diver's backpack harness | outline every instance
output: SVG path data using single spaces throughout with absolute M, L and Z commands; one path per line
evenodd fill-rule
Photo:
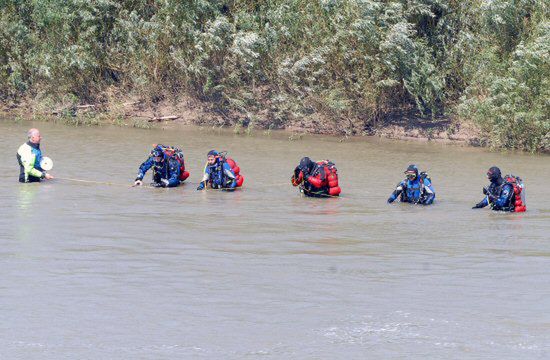
M 431 179 L 427 173 L 428 172 L 422 171 L 419 175 L 419 179 L 421 186 L 420 190 L 421 192 L 420 198 L 420 202 L 422 202 L 425 200 L 426 196 L 424 180 L 427 179 L 431 184 Z
M 163 152 L 167 159 L 174 158 L 178 162 L 180 170 L 179 180 L 183 182 L 185 180 L 189 177 L 190 173 L 185 170 L 185 166 L 184 155 L 182 150 L 178 148 L 165 146 L 161 144 L 157 144 L 159 145 L 154 145 L 154 148 L 159 147 Z
M 510 206 L 511 210 L 515 212 L 526 212 L 525 191 L 525 186 L 522 179 L 518 176 L 511 174 L 505 176 L 504 179 L 505 180 L 504 184 L 510 184 L 513 188 L 514 195 L 511 201 Z
M 219 164 L 221 168 L 222 174 L 223 172 L 223 164 L 224 162 L 228 164 L 235 175 L 236 187 L 240 187 L 243 185 L 244 181 L 244 177 L 240 172 L 240 168 L 235 160 L 229 157 L 227 157 L 227 151 L 221 151 L 218 156 L 217 156 L 219 160 Z
M 332 196 L 338 196 L 341 192 L 341 188 L 339 187 L 337 169 L 334 163 L 328 160 L 318 161 L 319 168 L 323 178 L 326 176 L 327 183 L 328 187 L 328 194 Z
M 341 189 L 338 185 L 338 177 L 336 165 L 328 160 L 324 160 L 314 163 L 317 165 L 307 180 L 315 189 L 304 185 L 303 181 L 306 180 L 302 178 L 298 179 L 293 178 L 292 182 L 295 186 L 300 185 L 300 189 L 302 192 L 317 196 L 339 196 Z
M 418 176 L 420 185 L 419 192 L 420 190 L 420 196 L 417 202 L 413 202 L 416 203 L 421 203 L 425 200 L 426 196 L 425 191 L 426 186 L 425 188 L 424 180 L 427 179 L 431 182 L 431 179 L 427 173 L 427 172 L 424 171 L 420 172 Z M 405 181 L 401 195 L 403 200 L 401 201 L 405 200 L 407 201 L 409 200 L 407 196 L 407 181 Z

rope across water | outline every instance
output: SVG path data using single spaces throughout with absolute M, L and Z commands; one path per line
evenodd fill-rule
M 115 186 L 129 188 L 137 187 L 148 188 L 154 188 L 153 186 L 145 185 L 136 186 L 132 184 L 125 184 L 112 182 L 82 179 L 61 177 L 57 177 L 54 179 L 58 180 L 74 182 L 89 184 L 104 185 L 109 186 Z M 249 188 L 252 189 L 260 189 L 280 187 L 285 186 L 289 186 L 289 183 L 276 183 L 274 184 L 259 184 Z M 326 198 L 337 198 L 344 199 L 347 197 L 338 196 L 334 196 L 327 194 L 317 194 L 321 197 Z M 225 191 L 230 192 L 235 190 L 204 188 L 207 191 Z M 235 189 L 238 190 L 243 190 L 250 187 L 243 187 Z M 302 192 L 303 197 L 304 196 Z

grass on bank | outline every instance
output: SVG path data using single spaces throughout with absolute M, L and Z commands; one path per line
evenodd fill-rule
M 248 125 L 279 128 L 300 119 L 318 115 L 322 127 L 333 128 L 348 136 L 382 125 L 398 113 L 413 113 L 428 119 L 451 115 L 460 122 L 474 121 L 483 131 L 483 143 L 496 148 L 513 148 L 535 151 L 550 151 L 549 87 L 550 69 L 550 2 L 539 0 L 459 0 L 284 0 L 262 1 L 243 0 L 149 1 L 140 0 L 62 1 L 26 1 L 12 0 L 0 2 L 0 99 L 5 102 L 26 98 L 51 109 L 68 104 L 101 104 L 112 107 L 114 93 L 130 94 L 152 104 L 184 94 L 206 103 L 224 118 L 225 124 L 245 129 Z M 96 120 L 91 117 L 62 120 L 77 125 L 93 124 Z

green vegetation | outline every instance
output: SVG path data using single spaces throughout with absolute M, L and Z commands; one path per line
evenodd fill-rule
M 278 127 L 293 119 L 315 114 L 346 129 L 352 121 L 366 128 L 379 124 L 398 114 L 414 112 L 423 117 L 453 116 L 460 121 L 474 121 L 486 134 L 486 141 L 490 146 L 541 151 L 550 150 L 550 37 L 549 2 L 542 0 L 386 0 L 162 0 L 1 0 L 0 8 L 0 96 L 6 101 L 28 96 L 38 101 L 60 103 L 72 98 L 75 103 L 108 102 L 107 93 L 132 94 L 152 103 L 184 94 L 209 103 L 218 112 L 229 118 L 229 114 L 239 114 L 240 126 L 246 127 L 258 121 L 260 114 L 267 119 L 267 126 Z

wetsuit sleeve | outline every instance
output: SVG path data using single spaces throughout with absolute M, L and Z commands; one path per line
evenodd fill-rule
M 153 159 L 154 158 L 150 157 L 148 159 L 141 164 L 139 168 L 138 173 L 136 180 L 143 180 L 144 177 L 146 173 L 153 165 Z
M 298 179 L 300 175 L 301 171 L 300 167 L 298 165 L 294 170 L 294 178 Z M 302 175 L 303 177 L 303 174 Z
M 235 175 L 233 171 L 228 163 L 224 163 L 223 166 L 225 176 L 229 177 L 231 179 L 235 179 Z
M 509 206 L 510 199 L 513 194 L 513 188 L 510 184 L 506 184 L 503 188 L 500 195 L 494 202 L 493 209 L 498 210 L 504 209 L 505 208 Z
M 483 208 L 489 205 L 489 198 L 487 195 L 485 198 L 474 206 L 474 208 Z
M 36 160 L 36 156 L 34 155 L 30 146 L 23 146 L 19 149 L 18 153 L 20 156 L 21 162 L 23 166 L 25 174 L 29 176 L 39 177 L 38 178 L 42 177 L 43 173 L 35 167 Z
M 229 181 L 227 181 L 227 187 L 230 188 L 235 188 L 236 186 L 235 175 L 228 163 L 224 162 L 223 167 L 224 175 L 226 176 Z
M 316 188 L 321 188 L 323 183 L 319 175 L 314 176 L 307 174 L 304 171 L 304 179 Z M 324 171 L 325 170 L 321 168 L 320 171 Z
M 206 164 L 204 170 L 203 178 L 202 178 L 201 182 L 205 182 L 209 180 L 210 178 L 210 167 L 208 167 L 208 164 Z
M 179 185 L 180 183 L 179 177 L 180 173 L 180 166 L 178 161 L 174 159 L 170 159 L 169 162 L 169 172 L 170 176 L 168 180 L 168 184 L 167 187 L 174 187 Z
M 301 184 L 303 180 L 304 175 L 302 171 L 301 171 L 298 166 L 294 171 L 294 173 L 291 179 L 291 182 L 293 186 L 297 186 Z
M 424 193 L 425 199 L 422 204 L 428 205 L 432 204 L 435 199 L 435 192 L 432 184 L 430 180 L 426 178 L 424 180 Z
M 405 188 L 405 184 L 403 180 L 402 182 L 399 183 L 396 188 L 392 193 L 388 199 L 387 202 L 390 203 L 394 202 L 399 196 Z

